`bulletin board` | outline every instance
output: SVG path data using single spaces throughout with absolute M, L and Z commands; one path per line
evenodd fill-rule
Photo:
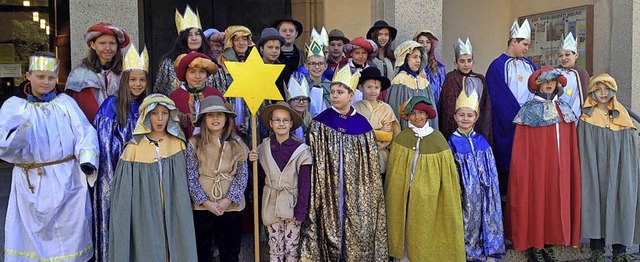
M 559 65 L 557 58 L 558 49 L 562 46 L 565 36 L 571 31 L 576 38 L 579 56 L 575 65 L 584 69 L 590 74 L 592 74 L 593 64 L 593 4 L 564 9 L 519 17 L 520 24 L 527 18 L 531 27 L 531 34 L 529 50 L 525 56 L 533 61 L 538 68 L 546 65 L 555 66 Z

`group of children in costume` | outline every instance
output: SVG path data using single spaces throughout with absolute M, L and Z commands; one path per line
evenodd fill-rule
M 529 250 L 533 261 L 557 261 L 551 245 L 579 246 L 580 236 L 590 238 L 593 261 L 603 261 L 604 246 L 613 244 L 614 261 L 630 261 L 625 248 L 640 241 L 640 214 L 638 189 L 640 170 L 634 125 L 625 107 L 616 100 L 617 84 L 611 76 L 602 73 L 581 84 L 581 73 L 571 67 L 538 69 L 523 56 L 529 44 L 528 23 L 512 27 L 507 52 L 492 63 L 486 77 L 472 71 L 473 55 L 470 40 L 455 43 L 455 70 L 443 76 L 444 66 L 435 60 L 433 51 L 438 40 L 426 29 L 389 51 L 398 30 L 379 20 L 366 35 L 349 41 L 339 32 L 313 32 L 305 60 L 282 87 L 288 101 L 263 106 L 259 111 L 260 128 L 269 131 L 255 151 L 248 149 L 243 134 L 247 112 L 238 100 L 227 101 L 217 84 L 234 81 L 225 72 L 224 61 L 244 61 L 253 44 L 248 28 L 232 25 L 224 37 L 224 47 L 218 60 L 183 42 L 181 54 L 163 59 L 167 82 L 160 88 L 170 94 L 151 93 L 146 48 L 141 54 L 133 47 L 121 55 L 129 40 L 128 34 L 107 22 L 91 26 L 85 36 L 91 53 L 70 76 L 66 94 L 55 88 L 59 63 L 53 54 L 42 52 L 31 55 L 25 88 L 0 108 L 0 158 L 15 164 L 5 232 L 5 259 L 67 260 L 132 261 L 210 261 L 214 238 L 222 261 L 237 261 L 240 252 L 241 224 L 250 163 L 257 161 L 264 181 L 260 200 L 262 223 L 267 227 L 270 261 L 389 261 L 491 261 L 506 256 L 505 238 L 511 240 L 514 250 Z M 201 26 L 190 9 L 176 20 L 179 42 L 194 37 L 204 42 Z M 332 49 L 335 40 L 347 45 L 349 56 L 339 62 L 325 57 L 324 48 Z M 270 41 L 291 43 L 291 35 L 278 37 L 265 30 L 257 47 L 264 54 Z M 273 26 L 298 33 L 303 27 L 293 19 L 283 19 Z M 578 57 L 570 36 L 558 54 Z M 292 65 L 298 51 L 294 45 L 283 61 Z M 506 195 L 505 224 L 503 229 L 501 191 Z M 122 72 L 118 85 L 108 81 L 111 74 Z M 385 53 L 370 58 L 374 48 Z

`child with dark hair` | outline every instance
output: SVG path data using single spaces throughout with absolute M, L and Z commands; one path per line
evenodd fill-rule
M 352 75 L 350 68 L 345 66 L 335 74 L 331 86 L 331 94 L 332 106 L 316 116 L 312 122 L 308 139 L 314 163 L 311 172 L 311 185 L 308 221 L 303 224 L 301 236 L 301 261 L 388 261 L 388 250 L 384 198 L 377 154 L 377 147 L 373 130 L 366 118 L 358 113 L 351 105 L 354 98 L 354 91 L 358 83 L 359 71 Z
M 175 40 L 173 48 L 164 56 L 159 65 L 155 81 L 153 88 L 154 92 L 169 95 L 175 90 L 179 89 L 181 85 L 181 80 L 176 74 L 174 67 L 175 61 L 180 55 L 196 52 L 209 55 L 211 51 L 208 41 L 205 37 L 200 22 L 199 15 L 195 12 L 187 5 L 184 14 L 179 14 L 176 9 L 176 26 L 178 35 Z M 224 84 L 223 91 L 226 90 L 226 80 L 224 74 L 213 74 L 212 77 L 207 78 L 207 84 L 215 88 L 219 88 Z
M 73 98 L 91 123 L 93 123 L 95 115 L 101 105 L 109 96 L 117 94 L 122 74 L 123 63 L 122 62 L 122 49 L 126 47 L 130 42 L 130 38 L 126 32 L 110 23 L 103 22 L 94 25 L 89 28 L 84 36 L 84 38 L 89 48 L 88 55 L 83 59 L 81 64 L 73 69 L 70 73 L 66 83 L 65 92 Z

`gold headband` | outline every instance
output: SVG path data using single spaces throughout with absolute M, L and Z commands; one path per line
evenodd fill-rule
M 50 57 L 40 56 L 31 56 L 29 59 L 30 62 L 29 71 L 49 71 L 57 73 L 59 67 L 59 63 L 58 59 Z

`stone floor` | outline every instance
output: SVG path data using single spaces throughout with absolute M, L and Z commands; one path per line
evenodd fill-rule
M 7 206 L 10 189 L 11 179 L 11 170 L 12 166 L 6 163 L 0 161 L 0 248 L 0 262 L 4 261 L 4 230 Z M 584 245 L 579 248 L 574 248 L 564 247 L 556 248 L 556 252 L 560 261 L 586 261 L 591 254 L 587 246 Z M 242 249 L 239 257 L 241 261 L 245 261 L 249 262 L 254 260 L 253 233 L 245 233 L 242 238 Z M 528 261 L 525 252 L 518 252 L 510 249 L 506 258 L 500 261 Z M 268 261 L 268 247 L 266 243 L 262 243 L 260 251 L 261 255 L 261 261 Z M 634 261 L 640 261 L 640 255 L 638 246 L 629 247 L 629 252 L 633 254 Z M 609 249 L 607 255 L 610 262 L 611 253 Z M 217 259 L 213 261 L 219 261 Z
M 583 261 L 587 261 L 590 255 L 590 251 L 587 245 L 583 245 L 579 248 L 563 247 L 555 247 L 556 255 L 560 261 L 578 262 Z M 243 235 L 242 246 L 240 256 L 240 261 L 254 261 L 253 234 L 248 233 Z M 527 255 L 525 252 L 521 252 L 510 249 L 506 257 L 499 261 L 527 262 Z M 261 243 L 261 247 L 260 251 L 261 255 L 260 260 L 264 262 L 268 261 L 268 247 L 266 243 Z M 633 261 L 640 261 L 640 255 L 638 245 L 629 248 L 627 252 L 632 253 Z M 608 248 L 606 255 L 605 261 L 611 261 L 611 252 Z M 218 262 L 217 258 L 213 261 Z

